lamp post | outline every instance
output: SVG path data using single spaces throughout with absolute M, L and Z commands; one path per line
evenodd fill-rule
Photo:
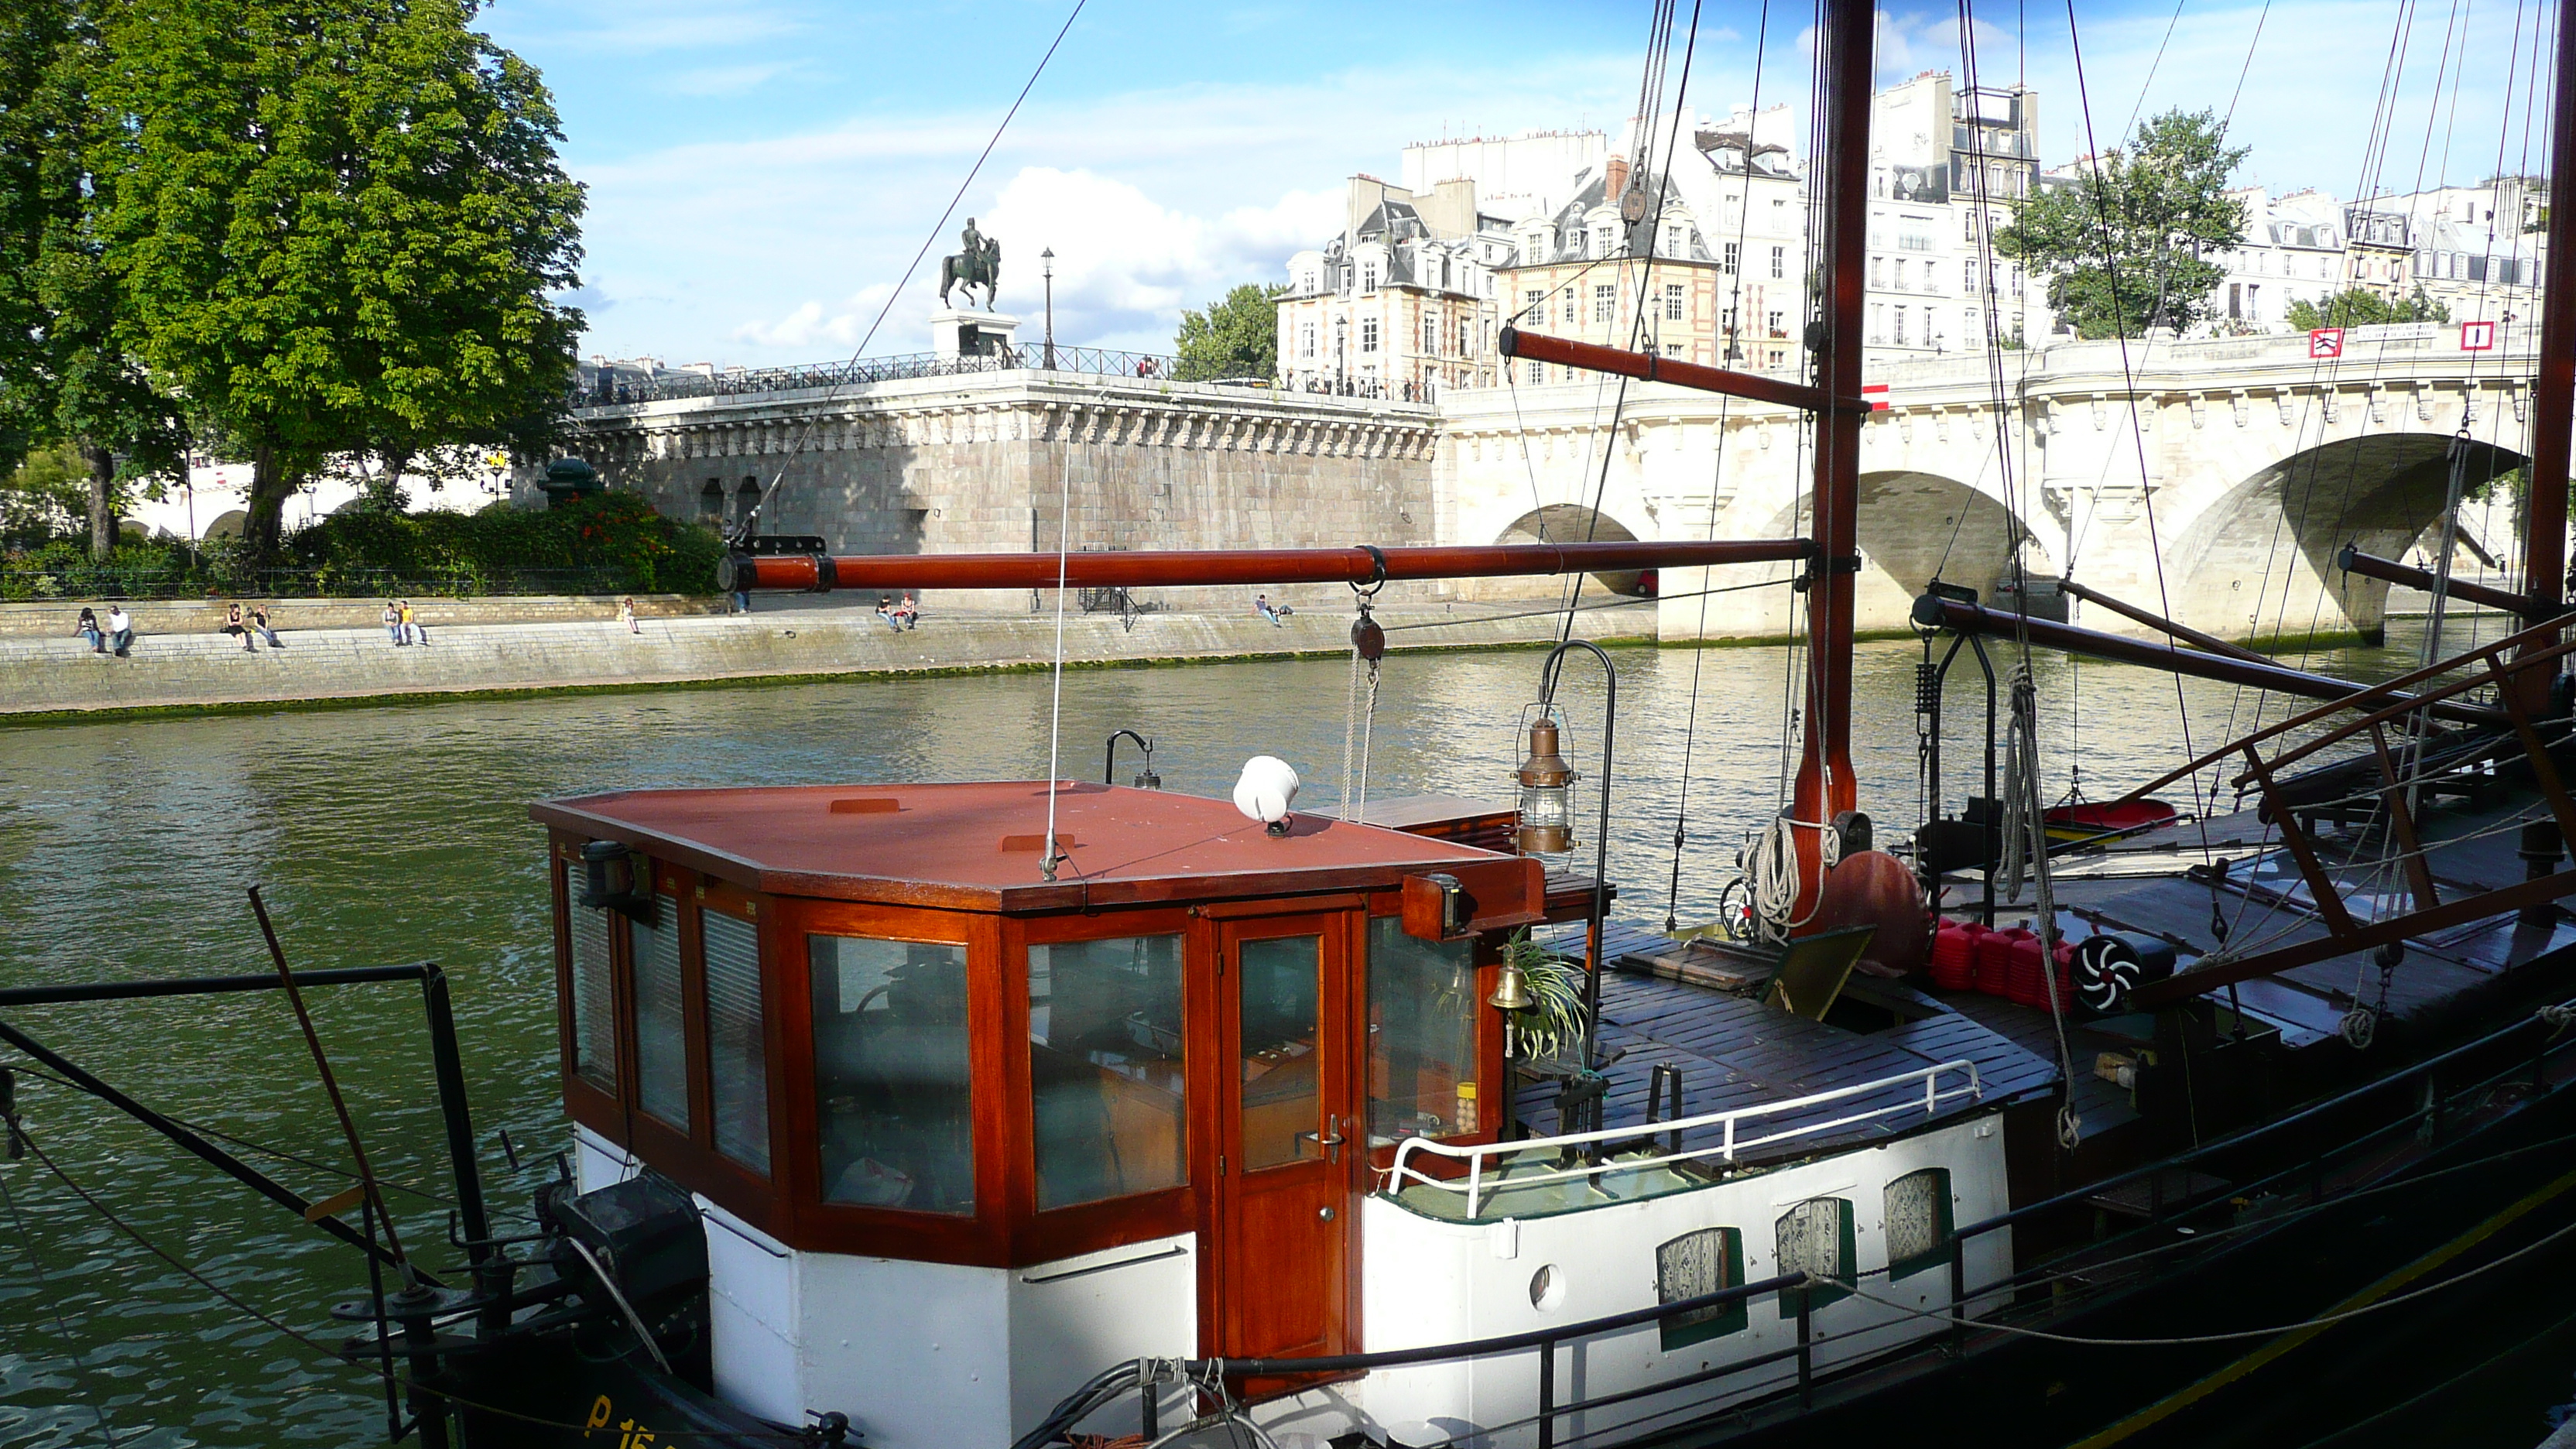
M 1044 285 L 1044 369 L 1051 371 L 1055 369 L 1052 323 L 1052 264 L 1054 257 L 1053 251 L 1049 248 L 1042 251 L 1041 256 Z

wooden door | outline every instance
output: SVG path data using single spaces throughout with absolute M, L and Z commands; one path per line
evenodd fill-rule
M 1220 932 L 1223 1041 L 1215 1324 L 1223 1357 L 1298 1356 L 1344 1352 L 1352 1318 L 1354 1181 L 1365 1150 L 1364 1124 L 1359 1121 L 1350 1037 L 1350 913 L 1329 913 L 1226 922 Z

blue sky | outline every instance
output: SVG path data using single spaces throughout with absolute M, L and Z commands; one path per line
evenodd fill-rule
M 585 352 L 758 366 L 850 355 L 1071 7 L 1068 0 L 857 6 L 806 0 L 497 0 L 478 23 L 544 71 L 564 119 L 566 167 L 588 186 Z M 1172 4 L 1092 0 L 867 351 L 923 349 L 939 256 L 972 214 L 1006 246 L 1002 309 L 1037 319 L 1039 250 L 1057 252 L 1056 331 L 1061 342 L 1165 348 L 1178 314 L 1243 281 L 1276 281 L 1287 255 L 1337 229 L 1343 179 L 1356 170 L 1394 177 L 1407 141 L 1591 124 L 1616 133 L 1636 102 L 1649 7 L 1627 4 Z M 2138 116 L 2177 106 L 2232 111 L 2235 139 L 2254 148 L 2240 179 L 2350 194 L 2483 177 L 2497 166 L 2541 168 L 2546 118 L 2524 122 L 2538 0 L 2354 0 L 2189 0 L 2109 5 L 2077 3 L 2092 135 L 2106 145 Z M 1764 101 L 1804 106 L 1809 8 L 1704 2 L 1687 101 L 1704 114 L 1752 99 L 1758 36 Z M 2045 160 L 2056 164 L 2087 146 L 2064 5 L 1984 2 L 1975 10 L 1979 78 L 2038 86 Z M 1957 8 L 1881 12 L 1882 80 L 1938 68 L 1962 74 Z M 2383 80 L 2405 17 L 2397 80 Z

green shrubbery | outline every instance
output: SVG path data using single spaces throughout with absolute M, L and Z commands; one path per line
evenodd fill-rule
M 236 539 L 209 539 L 197 547 L 165 540 L 125 542 L 106 561 L 93 561 L 84 541 L 65 537 L 0 559 L 0 599 L 237 595 L 366 596 L 397 593 L 463 595 L 491 593 L 712 593 L 723 544 L 711 529 L 664 518 L 634 493 L 609 492 L 548 509 L 528 510 L 502 502 L 475 514 L 352 510 L 331 516 L 287 537 L 280 566 L 254 572 L 244 565 Z

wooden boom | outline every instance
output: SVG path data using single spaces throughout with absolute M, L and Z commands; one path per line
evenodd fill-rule
M 1371 547 L 1252 550 L 1149 550 L 1067 553 L 835 556 L 820 552 L 733 555 L 725 561 L 720 582 L 726 589 L 827 592 L 836 589 L 1025 589 L 1343 583 L 1366 587 L 1382 581 L 1614 572 L 1803 560 L 1815 552 L 1808 539 L 1646 542 L 1541 543 L 1438 547 Z

